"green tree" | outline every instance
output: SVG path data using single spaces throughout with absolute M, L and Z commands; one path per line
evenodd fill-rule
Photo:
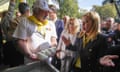
M 60 6 L 60 10 L 58 12 L 59 17 L 61 18 L 65 16 L 66 15 L 70 16 L 71 17 L 78 17 L 79 15 L 79 9 L 77 0 L 60 0 L 58 1 Z
M 111 2 L 111 0 L 104 0 L 103 3 L 103 5 Z
M 94 10 L 98 12 L 100 15 L 102 19 L 104 19 L 108 17 L 113 17 L 114 19 L 117 15 L 117 12 L 114 4 L 111 4 L 109 3 L 102 6 L 94 6 Z
M 27 0 L 27 2 L 30 6 L 31 8 L 35 0 Z

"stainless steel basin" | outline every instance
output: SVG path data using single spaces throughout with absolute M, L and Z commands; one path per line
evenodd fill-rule
M 26 65 L 16 67 L 5 69 L 7 70 L 1 71 L 4 72 L 59 72 L 54 66 L 49 63 L 40 61 L 36 62 L 33 62 Z

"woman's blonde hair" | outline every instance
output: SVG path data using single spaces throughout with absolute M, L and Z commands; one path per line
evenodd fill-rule
M 83 14 L 83 18 L 86 17 L 84 18 L 89 18 L 90 19 L 92 24 L 90 25 L 93 25 L 89 27 L 91 27 L 89 31 L 89 37 L 87 38 L 91 39 L 95 38 L 98 33 L 99 31 L 100 33 L 100 17 L 98 13 L 94 11 L 89 11 L 91 12 L 87 12 L 84 16 Z M 79 36 L 81 37 L 85 34 L 84 30 L 82 31 L 81 32 Z
M 67 27 L 68 22 L 70 18 L 70 17 L 66 15 L 66 16 L 63 17 L 64 27 L 65 30 Z
M 67 29 L 68 31 L 69 24 L 72 23 L 73 23 L 75 28 L 74 33 L 75 34 L 80 31 L 80 24 L 78 19 L 76 18 L 70 18 L 67 25 Z

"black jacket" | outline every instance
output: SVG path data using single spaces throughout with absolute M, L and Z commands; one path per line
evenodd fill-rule
M 100 34 L 98 34 L 96 38 L 93 40 L 88 42 L 85 48 L 83 48 L 83 37 L 79 38 L 76 39 L 76 42 L 74 46 L 70 45 L 66 48 L 69 49 L 73 51 L 77 51 L 75 52 L 79 54 L 77 55 L 80 56 L 81 62 L 81 71 L 79 72 L 102 72 L 101 69 L 101 67 L 99 63 L 99 58 L 105 54 L 107 47 L 107 42 L 104 36 Z M 75 62 L 77 58 L 77 56 L 75 60 L 74 58 L 74 62 Z

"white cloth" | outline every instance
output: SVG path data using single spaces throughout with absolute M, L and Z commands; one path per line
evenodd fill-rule
M 67 30 L 64 29 L 61 35 L 59 43 L 57 49 L 58 51 L 60 48 L 61 52 L 60 55 L 60 59 L 65 58 L 63 57 L 67 54 L 71 55 L 69 54 L 73 54 L 70 52 L 72 51 L 66 50 L 66 47 L 62 39 L 62 35 L 63 36 L 68 39 L 70 39 L 71 44 L 74 45 L 76 39 L 76 35 L 69 34 Z

